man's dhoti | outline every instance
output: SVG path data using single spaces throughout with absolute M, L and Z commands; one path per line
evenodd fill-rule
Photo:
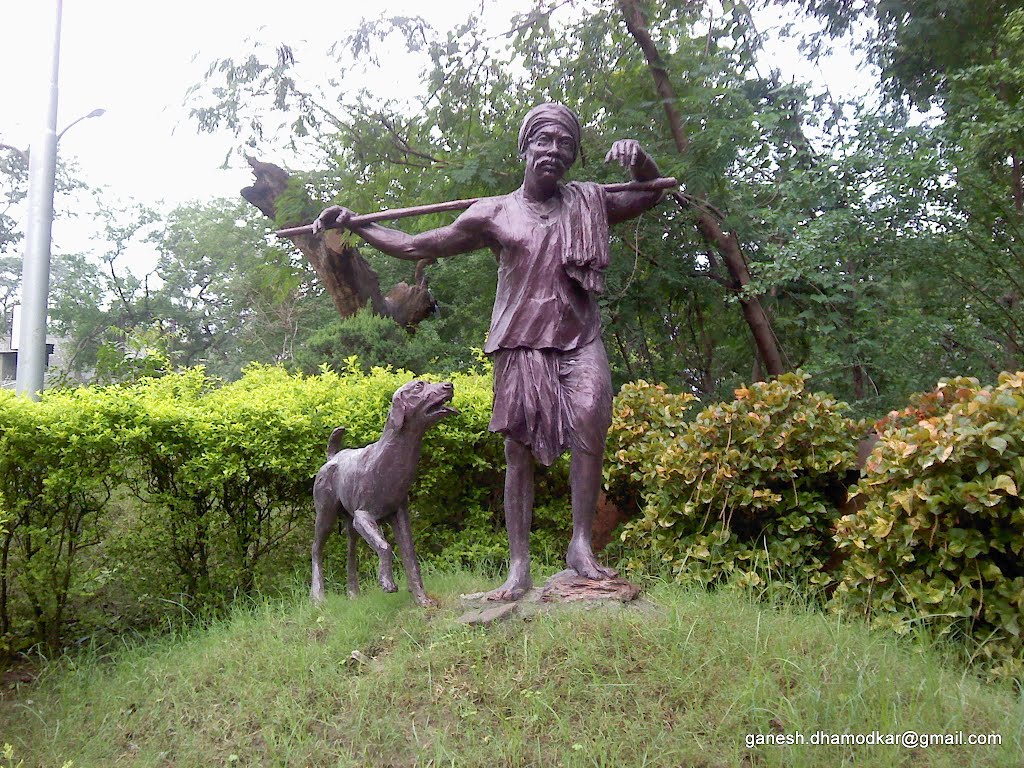
M 605 350 L 599 337 L 577 349 L 569 351 L 523 348 L 499 349 L 494 352 L 494 400 L 490 430 L 512 438 L 529 447 L 535 458 L 548 467 L 567 449 L 600 455 L 603 451 L 612 411 L 612 390 L 610 370 Z

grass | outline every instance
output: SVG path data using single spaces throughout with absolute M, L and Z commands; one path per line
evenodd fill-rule
M 457 595 L 487 586 L 479 576 L 434 574 L 427 584 L 443 601 L 436 612 L 417 609 L 404 591 L 390 596 L 369 588 L 357 601 L 335 594 L 318 610 L 300 593 L 290 600 L 248 605 L 214 626 L 120 651 L 115 656 L 51 664 L 40 680 L 0 702 L 0 741 L 13 745 L 14 758 L 0 765 L 78 766 L 716 766 L 1020 766 L 1024 761 L 1024 699 L 1007 684 L 985 684 L 922 641 L 908 642 L 796 606 L 764 607 L 738 591 L 708 593 L 655 584 L 649 593 L 652 611 L 568 610 L 484 628 L 459 625 Z M 909 730 L 925 733 L 999 733 L 999 747 L 951 746 L 745 746 L 746 734 L 897 733 Z

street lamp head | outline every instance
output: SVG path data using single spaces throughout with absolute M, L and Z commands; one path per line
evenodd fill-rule
M 58 142 L 68 130 L 75 125 L 84 120 L 101 116 L 105 114 L 106 110 L 102 108 L 98 108 L 77 118 L 62 129 L 56 136 Z

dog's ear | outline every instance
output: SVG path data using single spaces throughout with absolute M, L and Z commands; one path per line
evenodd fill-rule
M 400 430 L 404 424 L 407 409 L 406 398 L 407 390 L 409 385 L 405 385 L 397 390 L 393 396 L 389 419 L 396 430 Z

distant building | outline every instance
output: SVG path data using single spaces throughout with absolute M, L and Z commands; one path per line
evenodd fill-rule
M 7 330 L 0 338 L 0 388 L 11 389 L 15 388 L 17 368 L 18 351 L 15 345 L 16 334 L 18 326 L 18 306 L 15 306 L 7 317 L 3 318 L 2 326 Z M 55 342 L 49 340 L 46 347 L 47 356 L 45 365 L 49 368 L 51 355 L 55 353 Z

